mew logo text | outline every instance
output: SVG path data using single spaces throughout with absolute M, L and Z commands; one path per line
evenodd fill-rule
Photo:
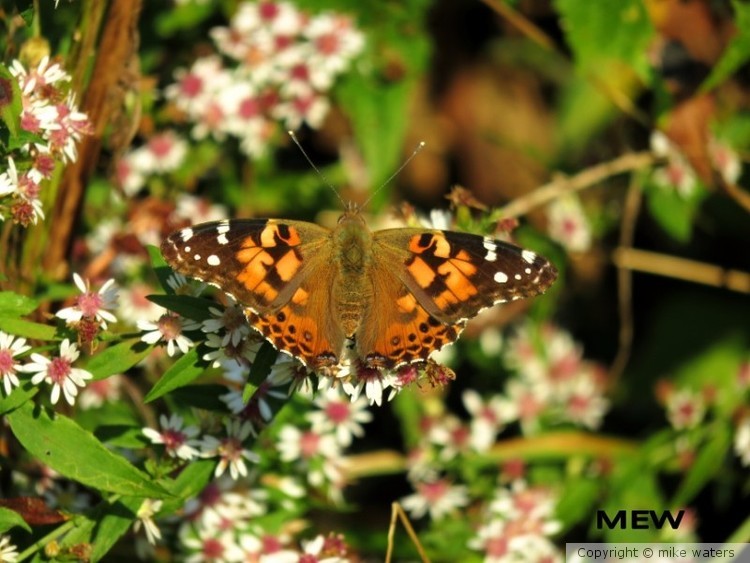
M 602 529 L 605 527 L 612 529 L 618 528 L 623 529 L 651 529 L 649 528 L 661 529 L 667 524 L 673 529 L 678 529 L 685 512 L 684 510 L 677 511 L 676 516 L 671 511 L 663 511 L 658 515 L 656 511 L 650 510 L 619 510 L 610 516 L 605 510 L 597 510 L 597 515 L 596 519 L 597 529 Z

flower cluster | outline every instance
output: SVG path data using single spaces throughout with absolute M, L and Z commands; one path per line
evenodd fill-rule
M 187 517 L 181 522 L 177 536 L 187 560 L 199 561 L 209 553 L 215 560 L 276 560 L 347 561 L 348 549 L 341 538 L 319 536 L 295 548 L 293 538 L 294 530 L 278 529 L 278 519 L 272 519 L 273 528 L 267 528 L 264 516 L 285 511 L 293 513 L 306 497 L 308 488 L 326 490 L 332 498 L 340 500 L 345 481 L 343 449 L 365 433 L 362 426 L 373 418 L 363 397 L 353 403 L 336 388 L 330 387 L 313 401 L 303 400 L 305 406 L 314 407 L 296 422 L 269 429 L 276 447 L 267 450 L 260 456 L 245 446 L 255 435 L 252 424 L 239 413 L 226 421 L 224 432 L 214 435 L 207 432 L 201 437 L 198 426 L 185 423 L 181 416 L 160 417 L 160 429 L 144 428 L 143 432 L 150 442 L 163 447 L 166 458 L 180 465 L 198 458 L 219 458 L 214 479 L 198 497 L 187 502 L 184 509 Z M 154 544 L 162 537 L 153 517 L 159 508 L 148 504 L 137 514 L 149 543 Z M 259 472 L 248 470 L 247 462 L 266 468 L 280 464 L 286 474 L 304 475 L 307 483 L 290 476 L 258 481 Z
M 31 354 L 29 363 L 21 363 L 18 357 L 31 349 L 24 338 L 18 338 L 4 332 L 0 331 L 0 378 L 5 395 L 10 395 L 14 387 L 19 387 L 18 373 L 32 373 L 31 383 L 35 385 L 45 382 L 52 385 L 51 398 L 51 403 L 56 404 L 62 394 L 68 404 L 73 405 L 79 389 L 86 386 L 86 381 L 92 378 L 92 374 L 83 369 L 73 367 L 73 363 L 77 360 L 80 354 L 76 345 L 66 339 L 61 342 L 59 356 L 49 358 L 38 353 Z
M 59 355 L 51 358 L 35 352 L 30 355 L 31 362 L 22 364 L 18 358 L 32 349 L 25 338 L 17 338 L 0 330 L 0 380 L 7 396 L 20 384 L 18 373 L 32 373 L 31 383 L 35 385 L 45 382 L 52 385 L 51 403 L 56 404 L 62 395 L 68 404 L 74 405 L 80 388 L 85 388 L 88 380 L 92 379 L 92 373 L 72 366 L 80 356 L 79 347 L 67 338 L 60 343 Z M 117 319 L 111 310 L 115 308 L 119 290 L 112 279 L 106 281 L 98 291 L 92 291 L 89 282 L 75 272 L 73 281 L 81 293 L 76 297 L 72 306 L 61 309 L 56 313 L 56 317 L 66 321 L 67 327 L 75 330 L 78 334 L 79 343 L 91 345 L 99 331 L 107 328 L 107 323 L 115 323 Z M 113 379 L 110 383 L 103 382 L 102 396 L 98 399 L 92 396 L 86 402 L 91 406 L 102 403 L 105 396 L 111 394 L 117 380 Z
M 226 481 L 219 481 L 211 484 L 195 499 L 187 503 L 185 510 L 187 516 L 179 528 L 178 537 L 184 556 L 183 561 L 275 561 L 343 563 L 350 560 L 350 549 L 341 536 L 333 535 L 325 536 L 319 535 L 309 540 L 295 541 L 294 535 L 296 531 L 292 526 L 278 525 L 268 526 L 266 516 L 290 509 L 304 498 L 304 490 L 294 479 L 285 477 L 270 486 L 262 485 L 254 488 L 252 492 L 237 492 L 229 488 Z
M 147 179 L 154 175 L 164 174 L 178 170 L 184 162 L 188 152 L 188 143 L 174 131 L 168 130 L 159 133 L 150 138 L 147 143 L 129 152 L 117 161 L 116 176 L 118 184 L 126 196 L 134 196 L 145 184 Z
M 330 106 L 326 95 L 338 75 L 345 71 L 363 48 L 364 39 L 348 17 L 331 12 L 311 16 L 287 2 L 262 1 L 241 3 L 228 27 L 214 28 L 211 34 L 219 53 L 233 62 L 227 67 L 219 54 L 200 58 L 189 68 L 176 72 L 177 82 L 166 88 L 165 95 L 187 114 L 188 119 L 193 123 L 192 136 L 198 140 L 209 136 L 221 141 L 228 136 L 237 138 L 243 151 L 249 155 L 258 155 L 264 152 L 270 137 L 278 131 L 277 122 L 282 122 L 286 129 L 297 129 L 303 122 L 315 129 L 320 126 Z
M 655 168 L 652 178 L 657 186 L 667 189 L 674 189 L 681 197 L 686 198 L 694 193 L 698 185 L 698 178 L 688 159 L 678 146 L 674 143 L 663 133 L 659 131 L 654 131 L 650 139 L 651 149 L 654 155 L 665 159 L 665 165 Z M 725 182 L 732 184 L 737 181 L 741 173 L 741 163 L 738 154 L 728 146 L 715 138 L 710 138 L 708 145 L 709 157 L 713 166 Z
M 470 548 L 483 552 L 486 562 L 515 561 L 521 563 L 542 561 L 551 563 L 564 561 L 562 555 L 549 538 L 561 530 L 561 523 L 554 519 L 555 498 L 549 490 L 540 488 L 530 488 L 523 480 L 517 480 L 509 487 L 499 487 L 494 499 L 487 508 L 486 521 L 478 530 L 476 536 L 469 541 Z
M 258 455 L 245 448 L 244 443 L 254 431 L 250 423 L 237 420 L 227 420 L 225 424 L 225 435 L 221 438 L 211 435 L 207 435 L 198 440 L 199 429 L 195 426 L 185 426 L 182 417 L 174 414 L 168 418 L 163 414 L 160 418 L 161 431 L 150 428 L 144 428 L 142 433 L 154 444 L 163 445 L 167 456 L 184 461 L 189 461 L 200 457 L 207 458 L 218 458 L 219 462 L 215 471 L 215 477 L 221 477 L 227 469 L 234 481 L 241 476 L 246 477 L 248 473 L 246 460 L 256 464 L 259 460 Z
M 44 218 L 40 200 L 41 184 L 52 177 L 57 161 L 64 164 L 77 160 L 77 145 L 83 136 L 91 134 L 92 126 L 87 116 L 78 110 L 74 94 L 66 89 L 63 84 L 69 82 L 71 78 L 60 65 L 45 55 L 34 68 L 28 69 L 18 59 L 12 62 L 10 72 L 20 86 L 22 109 L 20 117 L 20 128 L 34 137 L 34 141 L 24 144 L 17 155 L 8 156 L 7 169 L 0 174 L 0 221 L 10 215 L 16 224 L 27 226 Z M 0 83 L 0 90 L 9 90 L 9 85 Z
M 583 360 L 580 348 L 567 333 L 550 325 L 543 326 L 541 335 L 534 339 L 531 326 L 527 324 L 518 328 L 505 344 L 503 357 L 517 373 L 506 385 L 505 392 L 482 397 L 476 390 L 468 389 L 462 393 L 463 405 L 470 419 L 466 421 L 453 414 L 440 412 L 438 405 L 426 405 L 420 428 L 421 439 L 408 458 L 408 478 L 416 492 L 402 499 L 403 507 L 417 518 L 428 514 L 432 520 L 438 520 L 466 506 L 469 502 L 467 485 L 459 482 L 450 468 L 464 459 L 472 459 L 487 452 L 495 445 L 497 437 L 509 424 L 518 422 L 527 434 L 565 422 L 595 429 L 599 424 L 608 404 L 602 395 L 603 383 L 599 368 L 590 362 Z M 478 546 L 486 534 L 508 533 L 495 522 L 479 533 Z M 498 345 L 493 343 L 486 346 L 496 351 Z
M 568 333 L 557 327 L 547 324 L 537 334 L 529 323 L 518 328 L 514 335 L 508 339 L 504 355 L 505 362 L 518 374 L 506 386 L 506 396 L 518 409 L 517 416 L 524 431 L 531 432 L 536 431 L 542 423 L 571 423 L 591 429 L 597 429 L 608 407 L 608 402 L 604 395 L 604 370 L 594 362 L 584 360 L 581 348 Z

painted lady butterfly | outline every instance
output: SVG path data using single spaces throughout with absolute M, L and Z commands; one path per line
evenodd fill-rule
M 557 271 L 547 260 L 530 251 L 490 238 L 458 232 L 411 228 L 398 228 L 371 232 L 357 206 L 349 205 L 333 231 L 308 222 L 273 219 L 232 220 L 206 223 L 172 233 L 161 245 L 161 253 L 176 271 L 220 287 L 244 306 L 248 321 L 278 349 L 300 359 L 310 369 L 333 372 L 357 358 L 365 367 L 392 369 L 407 364 L 426 361 L 431 353 L 456 340 L 467 321 L 480 311 L 495 304 L 530 297 L 544 292 L 556 280 Z

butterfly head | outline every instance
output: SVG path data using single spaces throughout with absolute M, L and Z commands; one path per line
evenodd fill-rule
M 349 201 L 345 205 L 344 213 L 338 218 L 338 225 L 341 227 L 347 225 L 351 225 L 366 226 L 366 222 L 361 212 L 361 208 L 357 203 Z
M 356 215 L 360 213 L 361 209 L 360 205 L 353 201 L 348 201 L 344 207 L 345 213 L 342 218 L 346 215 Z

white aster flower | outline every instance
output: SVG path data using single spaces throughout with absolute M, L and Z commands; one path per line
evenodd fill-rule
M 465 408 L 472 417 L 470 424 L 471 435 L 470 440 L 472 447 L 479 452 L 487 451 L 493 444 L 497 435 L 501 431 L 505 424 L 515 419 L 517 414 L 517 409 L 511 401 L 500 395 L 495 395 L 484 401 L 479 393 L 472 389 L 468 389 L 463 392 L 462 398 Z
M 196 438 L 199 433 L 199 429 L 195 426 L 187 426 L 183 427 L 183 418 L 176 414 L 172 414 L 169 418 L 165 415 L 160 416 L 161 432 L 151 428 L 144 428 L 143 433 L 155 444 L 163 444 L 169 456 L 187 460 L 196 458 L 201 454 L 198 450 L 199 442 Z
M 170 357 L 174 356 L 178 349 L 183 354 L 188 352 L 190 348 L 194 346 L 193 340 L 186 336 L 182 331 L 189 330 L 196 330 L 200 327 L 198 323 L 170 313 L 164 313 L 157 322 L 137 321 L 137 327 L 146 333 L 141 336 L 141 340 L 149 344 L 155 344 L 161 341 L 167 342 L 167 353 Z
M 438 520 L 454 512 L 459 508 L 466 506 L 469 502 L 468 491 L 467 487 L 463 485 L 452 485 L 447 479 L 439 479 L 434 481 L 414 484 L 417 492 L 402 499 L 400 504 L 415 518 L 420 518 L 427 514 L 434 520 Z
M 27 345 L 25 338 L 16 338 L 12 335 L 0 331 L 0 378 L 6 395 L 10 395 L 14 387 L 17 387 L 20 383 L 16 374 L 19 369 L 23 370 L 19 365 L 15 357 L 29 350 L 31 347 Z
M 85 387 L 85 381 L 94 377 L 88 371 L 78 368 L 73 368 L 72 364 L 79 358 L 79 352 L 76 345 L 65 339 L 60 346 L 60 355 L 51 359 L 36 353 L 31 354 L 32 363 L 23 366 L 22 370 L 28 372 L 35 373 L 31 379 L 32 384 L 37 385 L 43 381 L 45 381 L 53 386 L 51 396 L 51 403 L 56 405 L 62 392 L 67 403 L 73 406 L 78 392 L 78 387 Z
M 743 466 L 750 466 L 750 416 L 745 416 L 739 423 L 735 431 L 734 448 L 736 455 L 740 457 L 740 460 Z
M 220 460 L 215 471 L 215 477 L 219 477 L 229 468 L 230 476 L 235 480 L 241 476 L 246 477 L 248 472 L 245 460 L 255 463 L 260 461 L 259 455 L 243 447 L 243 443 L 254 431 L 252 426 L 248 421 L 231 420 L 226 422 L 226 437 L 219 439 L 212 436 L 204 436 L 201 442 L 202 457 L 219 457 Z
M 0 196 L 6 196 L 17 192 L 19 184 L 18 173 L 13 157 L 8 156 L 8 167 L 5 172 L 0 173 Z
M 306 417 L 311 424 L 313 430 L 319 433 L 333 432 L 338 443 L 343 447 L 347 447 L 352 443 L 353 437 L 361 437 L 365 434 L 362 424 L 372 421 L 372 414 L 367 409 L 368 401 L 362 396 L 353 401 L 342 395 L 339 387 L 332 387 L 315 397 L 314 403 L 319 410 L 307 413 Z
M 77 298 L 74 306 L 62 309 L 56 313 L 57 317 L 63 319 L 69 324 L 78 322 L 85 318 L 97 321 L 102 329 L 107 329 L 107 322 L 117 322 L 117 318 L 109 311 L 117 307 L 118 289 L 113 278 L 106 281 L 97 292 L 91 291 L 89 282 L 83 280 L 79 274 L 73 273 L 74 284 L 82 293 Z
M 147 539 L 150 544 L 155 545 L 157 540 L 161 539 L 161 532 L 152 517 L 159 512 L 163 504 L 163 500 L 145 499 L 136 513 L 137 519 L 134 524 L 134 531 L 137 532 L 143 526 Z
M 0 536 L 0 562 L 5 563 L 16 563 L 18 556 L 17 547 L 10 543 L 10 538 L 7 536 Z
M 209 307 L 212 318 L 202 321 L 202 331 L 205 333 L 215 333 L 224 332 L 221 342 L 221 346 L 226 347 L 231 343 L 232 346 L 238 346 L 242 340 L 247 338 L 251 330 L 244 313 L 243 309 L 239 304 L 234 303 L 222 310 L 217 307 Z

